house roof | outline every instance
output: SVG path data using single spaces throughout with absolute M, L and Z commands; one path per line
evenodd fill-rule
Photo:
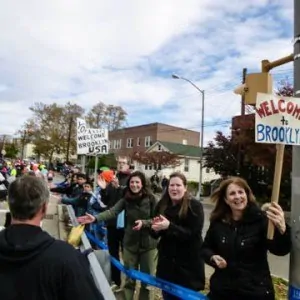
M 154 144 L 159 143 L 166 148 L 172 153 L 179 155 L 193 157 L 200 157 L 201 149 L 201 148 L 196 146 L 186 145 L 178 143 L 167 142 L 163 141 L 158 141 Z

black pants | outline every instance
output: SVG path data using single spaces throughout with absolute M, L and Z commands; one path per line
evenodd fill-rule
M 11 224 L 11 213 L 9 212 L 7 212 L 6 215 L 4 227 L 6 228 L 10 226 Z
M 263 296 L 259 297 L 255 296 L 256 297 L 251 296 L 237 295 L 234 293 L 233 293 L 226 295 L 217 295 L 209 293 L 208 296 L 207 294 L 209 300 L 275 300 L 275 298 L 273 294 Z
M 168 293 L 169 292 L 162 291 L 162 295 L 164 300 L 182 300 L 182 298 L 180 298 Z
M 107 241 L 110 255 L 118 260 L 120 260 L 119 254 L 120 248 L 121 247 L 122 252 L 123 250 L 123 245 L 124 229 L 118 229 L 115 227 L 107 227 Z M 114 283 L 119 286 L 121 285 L 121 272 L 116 268 L 112 265 L 111 266 L 111 278 Z
M 7 190 L 0 190 L 0 201 L 5 201 L 8 194 Z

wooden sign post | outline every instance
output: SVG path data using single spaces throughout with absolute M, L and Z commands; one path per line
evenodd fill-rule
M 285 145 L 283 144 L 277 144 L 276 151 L 276 159 L 275 166 L 273 183 L 271 201 L 272 202 L 278 203 L 279 199 L 280 187 L 282 173 L 282 169 L 284 157 L 284 153 Z M 269 220 L 268 227 L 267 238 L 271 240 L 273 239 L 274 233 L 274 227 L 273 223 Z

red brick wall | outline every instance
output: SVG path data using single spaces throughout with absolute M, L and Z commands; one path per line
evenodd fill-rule
M 178 143 L 182 144 L 184 139 L 188 142 L 185 144 L 195 146 L 199 146 L 200 140 L 200 133 L 198 132 L 185 129 L 171 126 L 163 124 L 159 124 L 158 127 L 158 135 L 157 140 Z

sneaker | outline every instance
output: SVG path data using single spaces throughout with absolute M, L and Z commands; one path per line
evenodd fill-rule
M 119 288 L 117 287 L 119 286 L 114 283 L 112 283 L 111 286 L 110 286 L 112 291 L 113 291 L 117 288 Z
M 112 283 L 111 288 L 111 289 L 114 293 L 118 292 L 122 290 L 121 287 L 114 283 Z

